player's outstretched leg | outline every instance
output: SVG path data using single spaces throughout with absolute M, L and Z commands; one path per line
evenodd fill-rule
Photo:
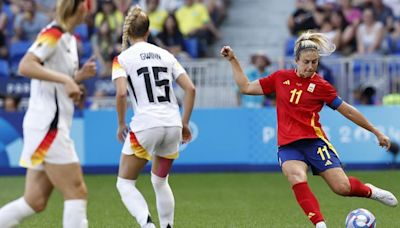
M 358 197 L 370 198 L 378 201 L 388 206 L 395 207 L 398 203 L 396 197 L 390 192 L 376 187 L 370 184 L 365 184 L 357 178 L 352 176 L 346 177 L 346 176 L 342 169 L 331 169 L 330 171 L 326 171 L 323 175 L 324 178 L 327 182 L 333 191 L 338 194 L 343 196 Z
M 376 200 L 388 206 L 395 207 L 397 206 L 398 202 L 397 198 L 390 192 L 386 190 L 384 190 L 374 186 L 374 185 L 368 183 L 364 185 L 368 186 L 371 190 L 371 193 L 369 198 Z
M 149 211 L 148 206 L 143 196 L 135 186 L 137 180 L 131 180 L 118 177 L 117 183 L 116 185 L 119 192 L 122 200 L 124 204 L 132 216 L 134 216 L 141 227 L 150 228 L 156 228 L 152 222 Z
M 388 206 L 394 207 L 397 206 L 398 202 L 396 198 L 391 192 L 378 188 L 371 184 L 365 184 L 361 182 L 361 181 L 354 177 L 350 176 L 351 177 L 348 177 L 350 185 L 350 192 L 347 196 L 353 196 L 369 198 L 376 200 Z

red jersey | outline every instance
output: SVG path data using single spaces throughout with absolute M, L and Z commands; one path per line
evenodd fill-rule
M 309 78 L 302 78 L 296 75 L 295 70 L 279 70 L 268 76 L 259 80 L 259 82 L 265 94 L 276 92 L 277 119 L 278 123 L 278 145 L 282 146 L 301 139 L 308 138 L 318 138 L 327 139 L 327 138 L 321 127 L 319 113 L 325 103 L 334 108 L 338 107 L 342 103 L 341 99 L 337 97 L 337 93 L 334 87 L 317 74 Z

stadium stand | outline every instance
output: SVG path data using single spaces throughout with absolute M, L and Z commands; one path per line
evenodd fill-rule
M 14 75 L 17 71 L 18 65 L 20 61 L 32 43 L 31 41 L 18 41 L 16 42 L 15 42 L 10 45 L 9 58 L 10 63 L 11 67 L 11 71 Z
M 250 55 L 260 50 L 265 53 L 272 59 L 272 64 L 269 68 L 269 72 L 281 68 L 293 68 L 293 50 L 296 37 L 291 35 L 286 25 L 289 16 L 296 8 L 293 0 L 284 0 L 277 4 L 267 4 L 261 0 L 254 0 L 251 5 L 245 0 L 230 1 L 227 11 L 227 17 L 219 29 L 222 38 L 209 47 L 212 58 L 197 59 L 201 54 L 199 48 L 199 41 L 195 39 L 185 39 L 184 48 L 191 57 L 182 59 L 182 63 L 199 89 L 196 107 L 237 107 L 236 88 L 231 77 L 231 71 L 228 65 L 219 58 L 220 47 L 227 44 L 233 47 L 245 69 L 251 65 L 248 61 Z M 340 51 L 335 55 L 322 58 L 325 73 L 329 74 L 342 97 L 351 103 L 355 102 L 353 95 L 353 91 L 361 86 L 372 84 L 376 87 L 376 96 L 378 100 L 388 93 L 398 92 L 396 84 L 400 75 L 399 53 L 400 55 L 399 21 L 397 18 L 392 33 L 388 31 L 381 52 L 373 55 L 342 55 Z M 88 90 L 88 103 L 100 103 L 99 107 L 113 107 L 113 84 L 106 75 L 99 79 L 92 80 L 87 86 Z M 82 65 L 94 52 L 94 47 L 91 41 L 93 35 L 98 33 L 93 23 L 95 12 L 87 23 L 80 25 L 74 32 L 80 42 L 80 61 Z M 19 61 L 28 48 L 32 41 L 22 42 L 13 42 L 9 41 L 9 53 L 8 60 L 1 63 L 1 75 L 3 79 L 15 75 Z M 318 10 L 311 12 L 319 16 L 329 15 L 329 8 L 318 6 Z M 93 95 L 99 93 L 99 91 L 106 91 L 104 96 L 99 98 Z M 19 80 L 6 80 L 5 83 L 15 84 Z M 99 72 L 105 67 L 97 60 Z M 117 41 L 113 48 L 118 51 L 120 46 Z M 238 17 L 234 15 L 255 15 L 252 17 Z M 10 9 L 6 2 L 2 10 Z M 363 6 L 356 6 L 358 11 L 362 12 Z M 101 9 L 99 5 L 96 12 Z M 381 53 L 391 54 L 385 56 Z M 182 5 L 177 5 L 178 9 Z M 6 88 L 5 84 L 2 88 Z
M 78 26 L 77 26 L 74 32 L 74 35 L 78 37 L 82 42 L 89 41 L 89 33 L 87 24 L 82 24 Z
M 286 40 L 285 44 L 284 49 L 285 56 L 290 57 L 290 56 L 294 56 L 294 48 L 297 37 L 292 37 L 294 36 L 290 37 Z
M 1 60 L 0 58 L 0 78 L 4 78 L 9 77 L 10 73 L 9 66 L 8 67 L 8 62 L 5 60 Z
M 186 38 L 188 39 L 184 39 L 184 47 L 185 49 L 192 58 L 198 58 L 200 56 L 199 49 L 200 49 L 199 45 L 200 45 L 198 40 L 193 38 Z
M 294 8 L 293 0 L 282 0 L 277 4 L 270 3 L 263 0 L 252 0 L 250 5 L 248 0 L 236 0 L 231 2 L 228 11 L 228 17 L 221 27 L 222 39 L 217 42 L 213 47 L 214 56 L 219 56 L 219 50 L 224 45 L 230 45 L 235 51 L 239 59 L 246 61 L 253 52 L 261 50 L 273 58 L 276 59 L 282 55 L 285 40 L 289 37 L 289 32 L 286 27 L 287 21 L 287 17 Z M 236 15 L 252 15 L 245 17 Z

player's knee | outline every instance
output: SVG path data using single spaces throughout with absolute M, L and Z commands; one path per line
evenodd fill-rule
M 288 181 L 293 185 L 296 184 L 307 181 L 307 177 L 305 173 L 304 172 L 300 172 L 294 171 L 295 172 L 291 172 L 287 174 Z
M 86 186 L 84 182 L 83 182 L 79 185 L 78 190 L 81 197 L 79 198 L 87 199 L 87 197 L 88 191 Z
M 339 183 L 335 183 L 333 187 L 332 185 L 332 190 L 337 194 L 343 196 L 347 196 L 349 195 L 351 191 L 351 187 L 349 183 L 343 182 L 337 182 Z
M 86 199 L 87 197 L 87 188 L 84 182 L 82 181 L 75 181 L 69 188 L 63 191 L 64 197 L 66 199 Z
M 33 201 L 28 203 L 31 208 L 37 213 L 44 211 L 47 205 L 47 199 L 46 199 L 43 197 L 38 197 Z
M 74 191 L 77 196 L 77 198 L 81 198 L 86 199 L 87 197 L 87 189 L 85 183 L 82 181 L 78 181 L 80 182 L 76 182 Z

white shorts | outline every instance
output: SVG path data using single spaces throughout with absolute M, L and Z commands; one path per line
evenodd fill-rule
M 20 166 L 37 170 L 43 170 L 43 162 L 54 164 L 65 164 L 76 163 L 80 161 L 76 153 L 75 149 L 74 144 L 67 131 L 60 129 L 51 129 L 47 131 L 39 130 L 35 129 L 31 129 L 23 128 L 24 137 L 23 138 L 24 142 L 23 149 L 20 160 Z
M 182 139 L 182 127 L 156 127 L 133 133 L 135 132 L 130 131 L 125 140 L 122 152 L 127 155 L 134 155 L 142 159 L 151 160 L 152 156 L 156 155 L 162 157 L 170 159 L 174 159 L 178 158 L 179 154 L 179 145 Z

